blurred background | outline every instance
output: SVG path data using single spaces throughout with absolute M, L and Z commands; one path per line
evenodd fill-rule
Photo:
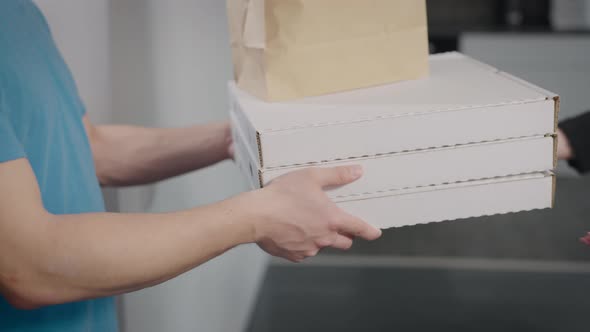
M 590 228 L 590 180 L 579 177 L 565 165 L 560 165 L 556 208 L 552 210 L 449 222 L 386 231 L 382 240 L 374 243 L 357 243 L 350 253 L 326 252 L 307 263 L 297 266 L 269 259 L 256 247 L 244 246 L 168 283 L 122 297 L 119 302 L 121 326 L 123 332 L 188 331 L 226 332 L 231 331 L 427 331 L 587 331 L 590 325 L 590 250 L 577 242 Z M 227 118 L 226 82 L 231 78 L 231 62 L 224 0 L 36 0 L 48 19 L 57 42 L 73 72 L 92 119 L 98 123 L 115 122 L 153 126 L 178 126 Z M 562 95 L 562 120 L 590 109 L 590 0 L 432 0 L 428 0 L 431 52 L 459 50 Z M 111 211 L 170 211 L 218 201 L 247 188 L 231 162 L 152 186 L 104 191 Z

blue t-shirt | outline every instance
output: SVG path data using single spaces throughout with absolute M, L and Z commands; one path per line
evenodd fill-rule
M 31 0 L 0 0 L 0 163 L 26 157 L 33 168 L 42 196 L 43 204 L 48 211 L 54 214 L 72 214 L 104 211 L 104 205 L 96 175 L 89 143 L 82 120 L 85 109 L 80 99 L 72 76 L 55 45 L 44 17 Z M 31 311 L 14 310 L 0 295 L 0 332 L 14 331 L 73 332 L 87 331 L 110 332 L 117 330 L 116 310 L 113 299 L 107 298 L 47 307 Z

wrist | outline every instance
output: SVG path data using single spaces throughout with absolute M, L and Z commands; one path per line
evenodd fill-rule
M 212 164 L 229 159 L 231 159 L 230 150 L 229 148 L 232 142 L 231 139 L 231 129 L 229 121 L 210 123 L 203 125 L 196 125 L 186 128 L 186 129 L 190 131 L 195 138 L 194 142 L 201 142 L 199 147 L 192 147 L 193 150 L 201 151 L 200 158 L 201 160 L 205 154 L 207 155 Z
M 235 223 L 240 244 L 255 243 L 260 241 L 264 234 L 263 230 L 266 219 L 267 221 L 266 205 L 262 203 L 263 201 L 261 189 L 240 194 L 226 202 L 232 205 L 227 208 L 228 213 L 232 213 L 235 214 L 235 218 L 231 218 L 237 221 Z
M 265 238 L 267 233 L 269 222 L 272 218 L 272 209 L 274 205 L 269 202 L 269 198 L 267 194 L 268 189 L 261 189 L 253 191 L 247 192 L 240 195 L 239 198 L 242 202 L 243 206 L 244 221 L 250 231 L 249 243 L 256 243 Z
M 224 122 L 216 123 L 212 125 L 215 132 L 215 137 L 217 137 L 219 142 L 220 152 L 221 155 L 224 160 L 228 159 L 232 159 L 232 156 L 230 152 L 230 146 L 232 142 L 231 127 L 229 120 Z

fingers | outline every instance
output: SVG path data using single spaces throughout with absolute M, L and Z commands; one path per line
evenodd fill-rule
M 366 240 L 371 241 L 378 239 L 382 234 L 381 230 L 369 224 L 358 218 L 352 216 L 348 216 L 348 217 L 340 222 L 336 226 L 339 232 L 353 236 L 362 238 Z
M 322 248 L 329 247 L 341 250 L 349 250 L 353 245 L 354 237 L 346 234 L 337 233 L 330 239 L 317 240 L 308 250 L 298 251 L 292 251 L 276 248 L 268 252 L 274 256 L 281 257 L 294 263 L 300 263 L 309 258 L 317 256 Z
M 590 246 L 590 234 L 589 232 L 586 236 L 581 238 L 580 241 L 585 244 L 589 246 Z
M 348 250 L 352 247 L 353 243 L 353 239 L 350 237 L 342 235 L 338 235 L 336 239 L 332 245 L 333 248 L 343 250 Z
M 362 176 L 363 172 L 362 168 L 359 166 L 342 166 L 340 167 L 324 168 L 320 168 L 310 169 L 315 180 L 322 188 L 342 186 L 353 182 L 357 180 Z
M 299 263 L 303 261 L 308 258 L 314 257 L 318 255 L 322 247 L 330 247 L 341 250 L 349 250 L 353 245 L 353 237 L 347 235 L 337 234 L 333 240 L 329 241 L 325 246 L 317 245 L 315 249 L 293 253 L 287 253 L 285 257 L 292 262 Z

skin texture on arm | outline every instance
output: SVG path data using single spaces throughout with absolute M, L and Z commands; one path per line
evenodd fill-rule
M 101 184 L 105 186 L 125 186 L 146 184 L 165 179 L 209 166 L 229 158 L 230 154 L 229 148 L 231 141 L 231 135 L 229 123 L 225 122 L 181 128 L 147 128 L 131 126 L 112 125 L 96 126 L 92 125 L 86 115 L 84 122 L 94 156 L 97 174 Z
M 0 275 L 0 293 L 17 308 L 31 308 L 123 293 L 155 285 L 183 273 L 240 244 L 254 242 L 271 254 L 298 262 L 317 253 L 321 248 L 330 246 L 347 250 L 352 244 L 352 238 L 358 236 L 371 241 L 382 235 L 379 230 L 339 210 L 323 192 L 323 188 L 348 184 L 360 177 L 360 170 L 356 168 L 310 169 L 289 174 L 262 190 L 244 194 L 214 205 L 169 214 L 116 214 L 102 213 L 71 215 L 54 215 L 44 209 L 35 176 L 27 160 L 21 159 L 0 164 Z
M 25 158 L 0 165 L 0 252 L 9 254 L 0 254 L 0 284 L 16 304 L 39 306 L 123 293 L 160 283 L 192 268 L 240 244 L 254 241 L 252 223 L 248 220 L 256 220 L 243 196 L 211 206 L 181 212 L 165 214 L 111 214 L 105 213 L 70 215 L 53 215 L 44 210 L 33 172 Z

